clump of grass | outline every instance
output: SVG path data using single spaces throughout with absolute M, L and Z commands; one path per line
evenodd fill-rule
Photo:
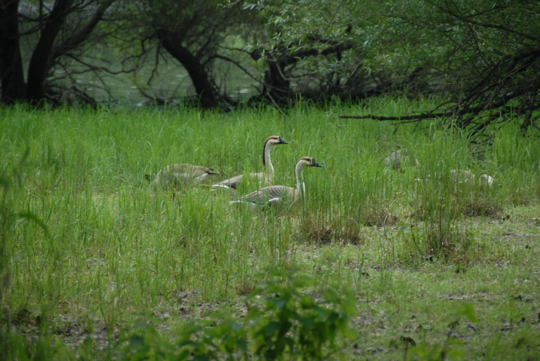
M 460 202 L 452 193 L 446 191 L 442 188 L 435 187 L 429 187 L 429 190 L 419 194 L 420 198 L 418 207 L 415 213 L 416 218 L 421 220 L 420 227 L 414 227 L 406 239 L 407 249 L 408 255 L 415 254 L 421 259 L 428 260 L 438 259 L 445 261 L 463 261 L 470 258 L 469 252 L 474 242 L 472 235 L 459 224 L 463 213 Z M 437 196 L 432 196 L 431 191 L 439 195 Z
M 447 221 L 441 221 L 437 223 L 430 222 L 425 231 L 424 236 L 424 250 L 426 259 L 441 258 L 445 261 L 462 262 L 470 259 L 469 252 L 474 241 L 472 235 L 467 231 L 462 229 L 457 225 Z
M 358 245 L 363 244 L 365 240 L 361 232 L 360 226 L 357 221 L 351 218 L 343 217 L 333 217 L 319 213 L 306 213 L 301 218 L 296 237 L 298 240 L 312 242 L 320 244 L 328 244 L 333 242 Z
M 370 226 L 382 227 L 395 225 L 398 221 L 398 217 L 393 213 L 389 206 L 382 203 L 371 202 L 370 205 L 365 208 L 362 214 L 362 221 L 365 225 Z
M 496 196 L 492 190 L 485 187 L 472 184 L 453 184 L 453 182 L 447 180 L 439 179 L 444 189 L 433 190 L 435 193 L 438 192 L 439 196 L 445 198 L 441 201 L 448 207 L 453 209 L 448 213 L 454 213 L 456 217 L 461 215 L 470 217 L 481 216 L 486 216 L 496 218 L 503 212 L 503 201 L 500 197 Z M 431 195 L 421 196 L 418 202 L 416 202 L 415 209 L 412 214 L 414 218 L 421 220 L 425 220 L 431 217 L 433 203 L 432 205 Z
M 477 216 L 485 216 L 493 218 L 498 218 L 503 212 L 503 207 L 501 201 L 498 199 L 493 198 L 484 194 L 478 194 L 466 200 L 462 206 L 462 213 L 466 216 L 474 217 Z
M 450 167 L 444 163 L 439 165 L 439 169 L 424 176 L 420 182 L 416 182 L 414 192 L 415 197 L 412 216 L 421 223 L 411 231 L 406 240 L 408 255 L 416 254 L 419 259 L 430 260 L 437 259 L 445 261 L 456 261 L 468 259 L 468 254 L 474 240 L 469 232 L 460 225 L 461 220 L 465 212 L 464 206 L 467 199 L 476 194 L 482 194 L 473 192 L 474 185 L 466 183 L 460 183 L 451 177 Z M 446 148 L 448 143 L 440 143 L 438 147 Z

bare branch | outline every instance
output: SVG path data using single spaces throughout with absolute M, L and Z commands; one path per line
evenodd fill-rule
M 61 44 L 54 49 L 53 54 L 53 58 L 61 56 L 67 53 L 80 45 L 84 41 L 85 41 L 96 26 L 103 17 L 106 11 L 110 6 L 114 0 L 107 0 L 102 2 L 92 17 L 84 27 L 79 31 L 66 40 Z
M 385 121 L 400 121 L 415 120 L 431 119 L 451 116 L 455 114 L 452 112 L 445 112 L 441 113 L 426 113 L 413 115 L 399 116 L 387 116 L 371 115 L 373 114 L 360 116 L 352 115 L 340 115 L 339 118 L 342 119 L 371 119 Z
M 217 54 L 216 54 L 210 59 L 220 59 L 229 62 L 233 64 L 241 70 L 252 79 L 258 82 L 262 80 L 249 72 L 241 63 L 233 59 L 223 55 Z
M 427 0 L 430 4 L 438 8 L 442 12 L 451 16 L 456 19 L 460 21 L 479 26 L 487 28 L 491 28 L 513 34 L 532 41 L 536 42 L 540 41 L 540 38 L 529 34 L 518 31 L 500 24 L 485 23 L 474 19 L 487 12 L 487 10 L 468 15 L 458 13 L 459 9 L 457 5 L 454 6 L 456 12 L 452 11 L 447 7 L 444 7 L 435 1 Z M 505 9 L 508 7 L 500 6 L 496 9 L 492 9 L 495 10 Z
M 66 54 L 65 56 L 72 59 L 80 64 L 85 66 L 89 69 L 93 71 L 99 71 L 112 75 L 114 75 L 130 73 L 136 70 L 138 68 L 134 67 L 129 69 L 125 69 L 117 70 L 115 71 L 103 66 L 98 66 L 81 59 L 80 57 L 75 56 L 71 54 Z

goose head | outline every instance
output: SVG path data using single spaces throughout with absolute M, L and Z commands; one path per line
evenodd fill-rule
M 269 156 L 270 158 L 270 148 L 276 145 L 287 144 L 289 144 L 280 136 L 270 136 L 264 141 L 262 159 L 264 165 L 266 165 L 267 161 L 266 157 L 268 157 L 268 161 L 270 164 Z
M 324 166 L 320 164 L 312 157 L 302 157 L 299 162 L 301 164 L 304 166 L 313 167 L 322 167 Z
M 268 143 L 272 145 L 287 144 L 289 144 L 280 136 L 270 136 L 264 141 L 265 145 Z

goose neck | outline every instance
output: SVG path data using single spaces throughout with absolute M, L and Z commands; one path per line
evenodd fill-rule
M 263 163 L 265 167 L 265 171 L 264 175 L 266 181 L 271 181 L 273 177 L 274 173 L 274 168 L 272 163 L 270 154 L 272 145 L 270 142 L 266 142 L 264 147 L 263 150 Z
M 303 197 L 305 193 L 305 185 L 303 181 L 303 171 L 304 165 L 302 161 L 299 161 L 296 165 L 295 169 L 296 181 L 296 191 L 299 196 Z

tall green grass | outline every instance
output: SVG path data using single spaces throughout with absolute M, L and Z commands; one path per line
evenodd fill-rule
M 401 231 L 376 249 L 382 263 L 415 264 L 433 256 L 455 261 L 466 260 L 475 240 L 459 222 L 470 213 L 492 216 L 490 206 L 499 211 L 506 205 L 537 202 L 540 197 L 540 143 L 533 135 L 523 136 L 510 118 L 507 126 L 492 132 L 492 143 L 472 148 L 466 135 L 431 122 L 397 127 L 387 122 L 337 119 L 339 113 L 403 113 L 425 108 L 429 102 L 414 103 L 399 99 L 368 102 L 364 107 L 316 108 L 300 105 L 284 116 L 272 109 L 240 110 L 228 114 L 204 112 L 192 109 L 66 109 L 32 110 L 22 107 L 0 109 L 0 169 L 2 192 L 1 269 L 3 280 L 2 303 L 12 319 L 25 312 L 36 314 L 71 314 L 90 325 L 97 318 L 111 327 L 153 309 L 174 308 L 183 293 L 208 302 L 246 293 L 261 281 L 259 274 L 270 267 L 302 266 L 300 250 L 305 243 L 351 244 L 360 248 L 369 236 L 369 227 L 397 226 Z M 281 135 L 290 144 L 274 149 L 272 155 L 276 171 L 275 184 L 294 185 L 294 165 L 300 156 L 314 156 L 325 168 L 304 170 L 307 196 L 303 205 L 287 212 L 253 211 L 230 206 L 230 195 L 200 187 L 185 189 L 176 194 L 155 189 L 143 178 L 172 163 L 191 163 L 211 167 L 221 172 L 223 177 L 262 169 L 260 154 L 263 140 L 270 135 Z M 496 179 L 492 188 L 451 182 L 451 169 L 470 169 L 474 174 L 488 173 Z M 398 148 L 406 148 L 419 165 L 407 164 L 399 171 L 384 168 L 384 157 Z M 242 193 L 257 187 L 253 184 L 242 189 Z M 320 273 L 320 282 L 325 282 L 326 272 Z

